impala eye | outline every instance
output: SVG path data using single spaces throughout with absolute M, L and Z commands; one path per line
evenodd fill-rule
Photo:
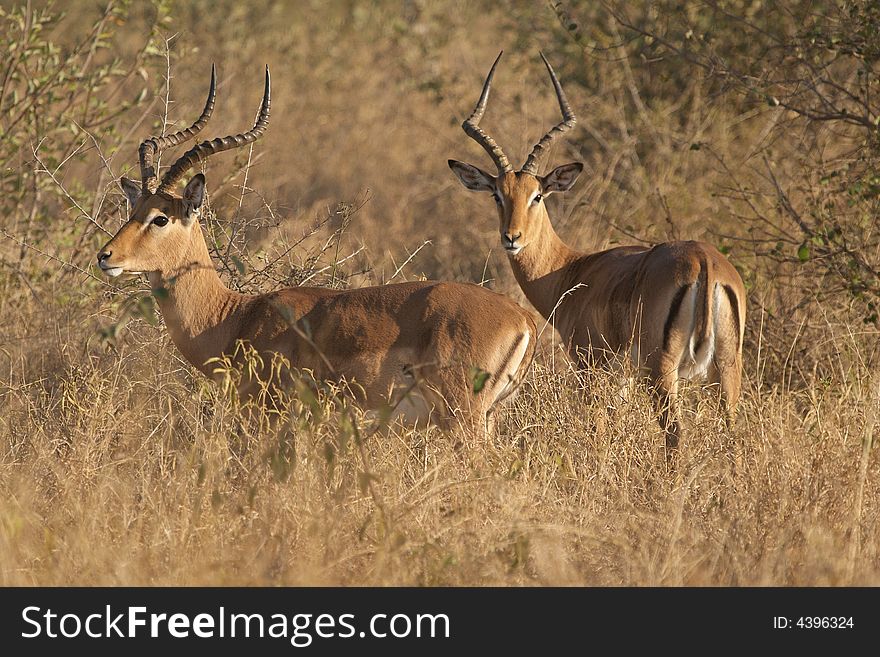
M 541 202 L 542 200 L 542 195 L 540 194 L 536 194 L 533 198 L 533 204 L 537 204 Z
M 502 201 L 500 196 L 497 194 L 493 194 L 493 197 L 497 205 L 501 206 L 502 205 Z
M 163 227 L 168 224 L 169 218 L 163 215 L 158 215 L 154 217 L 151 223 L 159 227 Z

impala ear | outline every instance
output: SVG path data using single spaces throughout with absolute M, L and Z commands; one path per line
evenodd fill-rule
M 543 177 L 539 178 L 545 195 L 555 192 L 563 192 L 567 191 L 573 186 L 583 169 L 583 164 L 579 162 L 575 162 L 559 166 L 548 174 Z
M 189 181 L 184 190 L 183 194 L 183 198 L 185 210 L 185 221 L 188 223 L 199 216 L 201 208 L 203 204 L 205 193 L 205 177 L 202 173 L 198 173 Z
M 466 188 L 472 191 L 484 191 L 495 192 L 495 178 L 489 174 L 472 165 L 450 159 L 448 165 Z
M 123 176 L 120 179 L 120 186 L 128 202 L 130 208 L 132 208 L 141 194 L 141 185 Z

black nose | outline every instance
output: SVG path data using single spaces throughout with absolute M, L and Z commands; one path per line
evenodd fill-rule
M 512 235 L 506 231 L 503 235 L 504 240 L 510 244 L 513 244 L 521 237 L 522 233 L 520 232 L 515 235 Z
M 113 252 L 109 251 L 102 251 L 97 255 L 97 259 L 99 263 L 110 258 Z

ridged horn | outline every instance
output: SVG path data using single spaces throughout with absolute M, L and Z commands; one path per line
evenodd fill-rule
M 479 123 L 486 109 L 490 89 L 495 70 L 504 51 L 501 51 L 495 61 L 486 79 L 478 102 L 469 118 L 463 122 L 462 127 L 467 134 L 486 150 L 498 168 L 499 173 L 506 173 L 512 171 L 512 166 L 501 148 L 492 137 L 479 127 Z
M 215 67 L 212 63 L 210 86 L 208 96 L 203 111 L 195 123 L 185 129 L 163 137 L 151 137 L 142 142 L 139 148 L 139 154 L 142 189 L 144 193 L 155 191 L 157 176 L 155 168 L 155 160 L 161 151 L 179 144 L 196 136 L 205 126 L 212 115 L 215 103 L 216 82 Z
M 564 119 L 544 135 L 533 148 L 521 170 L 525 173 L 538 176 L 538 170 L 547 154 L 550 146 L 557 137 L 576 125 L 576 118 L 570 106 L 559 81 L 552 67 L 542 52 L 540 54 L 547 68 L 554 86 L 561 111 Z
M 263 97 L 258 117 L 253 127 L 247 132 L 202 142 L 196 145 L 175 161 L 163 177 L 158 189 L 159 192 L 169 192 L 190 168 L 210 156 L 230 149 L 244 146 L 257 140 L 267 128 L 270 114 L 270 73 L 267 65 L 265 75 L 265 84 Z

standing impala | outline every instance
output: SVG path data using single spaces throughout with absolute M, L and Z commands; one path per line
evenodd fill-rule
M 555 89 L 563 119 L 537 142 L 520 171 L 514 171 L 499 145 L 480 127 L 499 55 L 489 73 L 474 111 L 463 124 L 464 131 L 486 150 L 498 168 L 497 177 L 468 164 L 452 160 L 448 164 L 468 190 L 491 192 L 499 212 L 501 240 L 516 278 L 526 297 L 545 318 L 553 318 L 574 363 L 608 365 L 615 358 L 626 354 L 647 377 L 656 401 L 661 425 L 666 434 L 667 456 L 672 456 L 681 436 L 675 408 L 679 378 L 706 378 L 720 385 L 721 402 L 729 422 L 733 419 L 741 388 L 742 343 L 745 317 L 745 289 L 735 268 L 710 244 L 693 241 L 665 242 L 652 247 L 625 246 L 594 253 L 580 253 L 568 247 L 552 228 L 544 200 L 550 193 L 570 190 L 584 167 L 581 163 L 565 164 L 542 176 L 538 174 L 552 141 L 575 125 L 576 119 L 548 59 L 541 54 Z
M 240 342 L 245 342 L 264 355 L 280 354 L 294 367 L 311 371 L 316 379 L 350 382 L 359 401 L 369 409 L 396 403 L 396 412 L 409 422 L 434 421 L 446 427 L 455 422 L 488 423 L 497 404 L 513 393 L 525 375 L 534 355 L 536 327 L 528 312 L 505 297 L 475 285 L 446 282 L 412 282 L 343 291 L 299 286 L 253 296 L 233 292 L 224 285 L 214 268 L 199 222 L 205 194 L 205 176 L 199 172 L 189 181 L 180 197 L 173 189 L 190 168 L 211 155 L 256 141 L 267 128 L 270 108 L 270 79 L 267 67 L 264 93 L 257 121 L 249 132 L 199 143 L 174 162 L 158 184 L 154 162 L 158 152 L 199 134 L 214 108 L 215 84 L 213 69 L 209 95 L 202 114 L 191 127 L 168 136 L 149 138 L 139 146 L 141 185 L 122 177 L 121 185 L 130 205 L 130 218 L 97 255 L 98 265 L 108 276 L 146 272 L 157 301 L 174 344 L 191 364 L 211 377 L 210 359 L 234 355 Z

